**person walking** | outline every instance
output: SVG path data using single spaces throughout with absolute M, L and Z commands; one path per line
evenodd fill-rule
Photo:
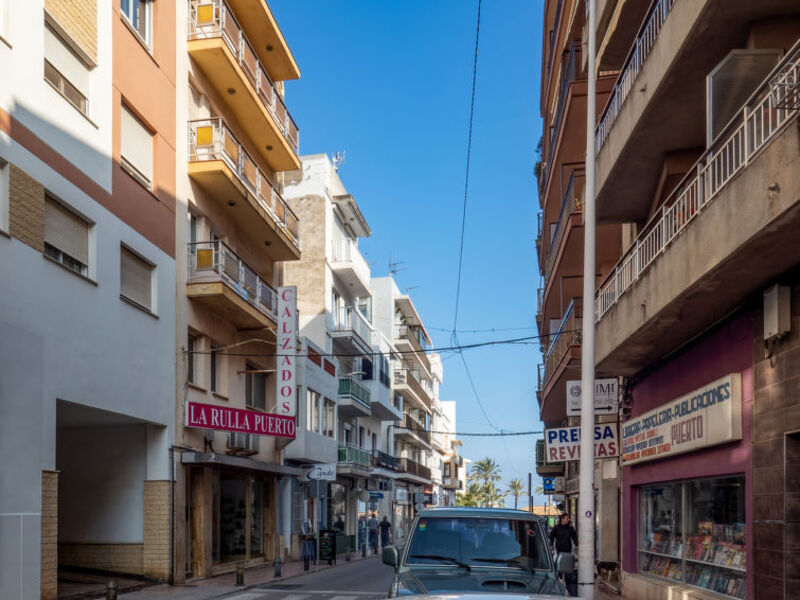
M 573 553 L 573 545 L 577 551 L 578 543 L 578 538 L 575 530 L 570 523 L 569 515 L 564 513 L 560 515 L 559 523 L 550 531 L 549 540 L 556 553 L 556 563 L 559 573 L 564 575 L 564 580 L 568 591 L 571 596 L 577 596 L 577 577 L 575 573 Z
M 373 513 L 371 517 L 367 522 L 368 536 L 368 540 L 369 546 L 372 551 L 377 554 L 378 550 L 378 531 L 379 523 L 377 517 L 377 513 Z
M 392 527 L 390 522 L 388 520 L 386 515 L 384 515 L 382 520 L 379 525 L 380 534 L 381 542 L 381 547 L 386 548 L 391 542 L 391 531 Z

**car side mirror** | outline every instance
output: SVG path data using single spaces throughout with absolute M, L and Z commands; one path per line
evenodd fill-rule
M 393 546 L 383 548 L 382 559 L 383 563 L 389 565 L 393 567 L 397 570 L 399 568 L 400 558 L 397 548 Z

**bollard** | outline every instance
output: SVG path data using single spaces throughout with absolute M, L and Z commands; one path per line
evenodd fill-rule
M 347 562 L 351 561 L 351 550 L 349 546 L 346 550 L 345 561 Z
M 235 583 L 236 586 L 244 586 L 244 578 L 245 568 L 243 563 L 239 563 L 236 568 L 236 572 Z
M 361 557 L 363 558 L 366 558 L 367 554 L 367 547 L 365 543 L 362 547 L 361 553 Z
M 281 577 L 281 561 L 280 557 L 279 557 L 275 559 L 274 568 L 274 575 L 276 578 Z
M 117 600 L 117 589 L 118 587 L 116 582 L 112 580 L 107 582 L 106 591 L 106 600 Z
M 303 558 L 304 564 L 304 571 L 308 571 L 310 567 L 310 558 L 308 554 L 309 553 L 306 553 Z

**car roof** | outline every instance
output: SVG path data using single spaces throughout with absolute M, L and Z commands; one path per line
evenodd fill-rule
M 542 517 L 526 511 L 502 508 L 455 507 L 432 507 L 421 510 L 418 514 L 420 518 L 425 517 L 468 517 L 489 518 L 512 519 L 541 520 Z

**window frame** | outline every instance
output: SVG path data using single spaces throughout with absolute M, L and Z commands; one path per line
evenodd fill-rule
M 49 191 L 45 190 L 45 215 L 43 233 L 43 255 L 70 271 L 80 276 L 91 280 L 93 259 L 92 252 L 92 230 L 95 224 L 64 203 Z M 47 203 L 58 206 L 62 210 L 70 214 L 75 218 L 86 224 L 87 263 L 84 263 L 64 250 L 58 247 L 47 239 Z
M 151 128 L 127 105 L 124 102 L 120 104 L 120 167 L 146 189 L 152 193 L 155 174 L 155 134 Z M 150 137 L 150 163 L 151 177 L 149 177 L 138 168 L 130 159 L 126 158 L 123 149 L 124 144 L 123 140 L 124 134 L 123 115 L 124 111 L 128 113 L 130 117 L 148 133 Z
M 89 118 L 89 99 L 73 83 L 46 58 L 44 58 L 44 80 L 65 100 L 74 108 L 84 116 Z M 78 96 L 83 100 L 83 106 L 79 105 L 71 98 L 67 92 L 67 85 Z M 48 76 L 48 66 L 58 77 L 58 81 L 53 81 Z
M 220 394 L 222 393 L 221 386 L 221 356 L 219 355 L 220 347 L 216 344 L 212 342 L 209 346 L 209 390 L 213 393 Z
M 263 372 L 262 368 L 249 362 L 245 362 L 245 405 L 249 408 L 263 411 L 267 411 L 267 373 Z M 253 401 L 254 393 L 256 389 L 256 378 L 263 380 L 263 406 L 256 405 Z
M 186 381 L 190 384 L 197 385 L 198 373 L 197 364 L 197 351 L 199 346 L 200 336 L 194 333 L 190 330 L 187 334 L 187 360 Z
M 157 314 L 155 307 L 157 305 L 156 272 L 157 266 L 124 243 L 120 245 L 120 298 L 153 315 Z M 122 285 L 123 254 L 126 252 L 135 259 L 140 261 L 149 268 L 149 305 L 144 305 L 124 293 Z
M 148 51 L 152 52 L 153 48 L 153 7 L 154 3 L 153 0 L 120 0 L 119 6 L 120 10 L 120 14 L 126 24 L 139 41 L 146 47 Z M 136 26 L 133 19 L 134 5 L 137 1 L 144 7 L 145 29 L 145 34 L 143 35 Z M 126 3 L 128 7 L 128 13 L 124 7 Z
M 9 235 L 10 219 L 10 163 L 0 157 L 0 232 Z M 0 4 L 4 1 L 0 0 Z M 0 6 L 0 11 L 3 9 Z

